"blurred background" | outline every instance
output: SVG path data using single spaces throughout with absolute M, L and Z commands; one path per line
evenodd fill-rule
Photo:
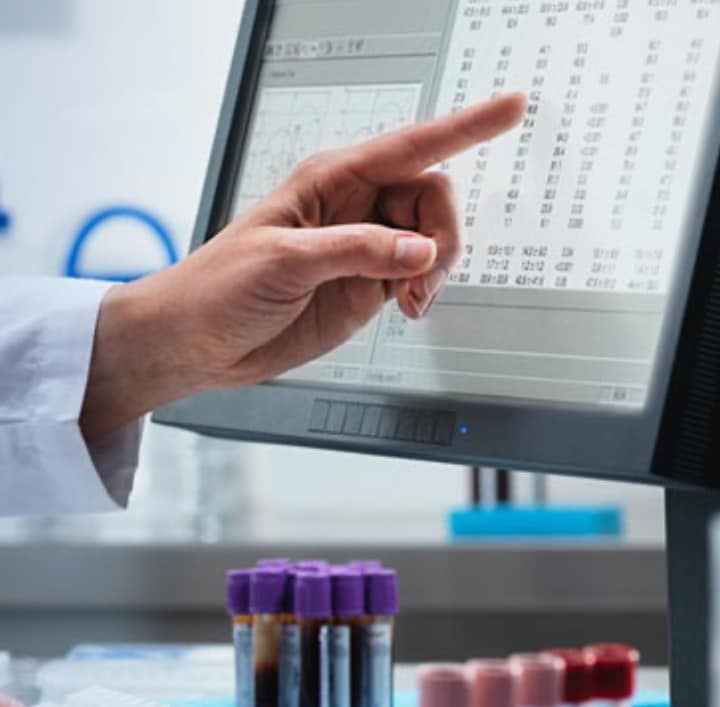
M 471 501 L 471 473 L 458 467 L 200 439 L 185 433 L 148 424 L 135 491 L 128 512 L 79 518 L 44 518 L 0 521 L 0 649 L 36 656 L 58 655 L 78 641 L 226 641 L 223 595 L 224 570 L 270 555 L 331 558 L 380 557 L 400 570 L 404 600 L 398 647 L 400 660 L 445 659 L 530 649 L 554 643 L 584 644 L 601 640 L 621 640 L 641 646 L 649 662 L 666 663 L 663 510 L 660 490 L 574 479 L 548 478 L 549 504 L 600 504 L 621 507 L 626 519 L 623 536 L 615 539 L 452 541 L 448 529 L 448 512 Z M 162 268 L 187 251 L 242 7 L 242 0 L 103 0 L 0 0 L 0 274 L 127 278 Z M 531 482 L 520 474 L 515 487 L 522 490 Z

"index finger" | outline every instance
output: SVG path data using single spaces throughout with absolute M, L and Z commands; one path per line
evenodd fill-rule
M 347 150 L 346 159 L 353 172 L 363 179 L 378 186 L 412 178 L 434 165 L 476 145 L 504 133 L 519 123 L 526 110 L 527 102 L 524 94 L 516 93 L 483 102 L 449 116 L 429 121 L 388 134 Z

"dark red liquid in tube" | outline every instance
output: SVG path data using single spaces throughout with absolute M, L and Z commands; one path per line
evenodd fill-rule
M 255 707 L 279 707 L 279 672 L 280 652 L 286 583 L 288 579 L 287 571 L 283 568 L 266 567 L 254 569 L 250 584 L 250 609 L 254 617 L 253 628 L 253 659 L 255 690 Z

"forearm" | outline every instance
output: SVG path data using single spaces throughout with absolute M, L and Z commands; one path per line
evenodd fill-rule
M 90 443 L 100 439 L 165 403 L 198 391 L 202 386 L 199 372 L 188 365 L 181 328 L 175 308 L 164 301 L 168 289 L 155 281 L 155 277 L 142 281 L 113 287 L 103 301 L 99 315 L 88 380 L 80 421 L 84 438 Z

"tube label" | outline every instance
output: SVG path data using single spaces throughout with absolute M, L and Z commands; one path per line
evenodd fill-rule
M 329 683 L 330 707 L 351 707 L 351 629 L 347 626 L 332 626 L 329 630 Z
M 392 625 L 387 623 L 376 623 L 365 626 L 366 678 L 366 704 L 370 707 L 392 707 L 393 701 L 392 687 L 393 689 L 392 670 L 393 654 L 392 650 L 393 634 Z
M 331 695 L 330 691 L 332 666 L 331 661 L 331 627 L 326 625 L 321 627 L 320 632 L 320 644 L 319 648 L 320 652 L 319 660 L 320 668 L 320 679 L 319 694 L 320 700 L 319 707 L 331 707 Z
M 254 680 L 253 653 L 253 626 L 248 624 L 234 624 L 233 629 L 233 636 L 235 659 L 236 701 L 236 707 L 255 707 Z
M 284 707 L 300 707 L 301 660 L 301 630 L 297 624 L 287 624 L 282 627 L 279 662 L 279 706 Z

